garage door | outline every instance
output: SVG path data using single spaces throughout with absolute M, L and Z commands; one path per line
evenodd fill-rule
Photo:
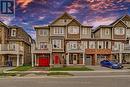
M 100 64 L 101 61 L 106 60 L 106 57 L 104 56 L 97 56 L 97 64 Z
M 37 60 L 39 64 L 38 65 L 38 66 L 43 67 L 48 67 L 50 63 L 50 62 L 49 58 L 40 58 Z

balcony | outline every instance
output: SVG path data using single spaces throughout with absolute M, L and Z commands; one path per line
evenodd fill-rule
M 0 44 L 0 54 L 23 54 L 24 52 L 24 48 L 18 44 Z
M 66 51 L 70 53 L 72 52 L 73 53 L 80 53 L 84 52 L 84 50 L 82 46 L 78 46 L 78 47 L 73 49 L 68 47 L 67 47 Z
M 85 53 L 88 54 L 111 54 L 112 50 L 111 52 L 111 49 L 85 49 Z
M 122 48 L 123 49 L 119 49 L 118 47 L 118 49 L 113 47 L 112 52 L 115 53 L 130 53 L 130 45 L 129 44 L 125 44 Z M 120 46 L 120 48 L 121 48 L 121 47 Z
M 124 49 L 124 53 L 130 53 L 130 45 L 129 44 L 125 44 Z
M 47 48 L 43 49 L 40 49 L 38 46 L 37 48 L 35 44 L 32 44 L 31 49 L 31 53 L 41 54 L 44 53 L 51 53 L 52 51 L 52 45 L 50 44 L 47 45 Z

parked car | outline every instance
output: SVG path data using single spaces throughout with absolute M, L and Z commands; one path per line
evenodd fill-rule
M 122 64 L 115 61 L 104 60 L 100 62 L 101 66 L 110 68 L 115 69 L 122 69 L 123 68 Z

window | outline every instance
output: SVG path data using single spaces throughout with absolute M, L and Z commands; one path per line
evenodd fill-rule
M 48 36 L 48 30 L 39 30 L 39 35 L 42 36 Z
M 98 49 L 103 49 L 103 41 L 98 41 Z
M 10 42 L 9 47 L 10 50 L 15 50 L 16 48 L 16 43 L 14 42 Z
M 127 37 L 130 37 L 130 29 L 127 29 L 127 33 L 126 31 Z
M 90 34 L 91 33 L 90 28 L 83 28 L 82 33 L 83 34 Z
M 108 46 L 108 42 L 106 42 L 106 46 L 107 50 L 109 47 Z
M 91 49 L 95 49 L 95 42 L 94 41 L 90 41 L 89 44 L 89 48 Z
M 116 27 L 115 30 L 115 34 L 118 35 L 124 35 L 125 33 L 125 28 L 121 27 Z
M 109 35 L 109 29 L 105 29 L 105 35 Z
M 47 49 L 47 43 L 43 42 L 40 42 L 40 49 Z
M 73 49 L 77 49 L 77 41 L 71 41 L 70 44 L 70 48 Z
M 11 36 L 15 37 L 16 35 L 16 29 L 12 29 L 11 32 Z
M 68 33 L 71 34 L 79 34 L 79 27 L 77 26 L 69 26 L 68 29 Z
M 54 27 L 54 34 L 64 34 L 64 27 Z
M 87 41 L 83 41 L 82 44 L 84 48 L 84 49 L 88 48 L 88 42 Z
M 61 47 L 61 40 L 52 40 L 53 48 L 56 49 L 60 49 Z

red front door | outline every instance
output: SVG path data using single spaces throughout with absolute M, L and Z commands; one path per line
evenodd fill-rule
M 48 67 L 50 63 L 50 62 L 49 58 L 38 58 L 38 60 L 39 64 L 38 64 L 40 67 L 45 66 L 43 67 Z
M 55 64 L 59 64 L 59 57 L 60 56 L 56 55 L 54 57 L 54 62 Z

